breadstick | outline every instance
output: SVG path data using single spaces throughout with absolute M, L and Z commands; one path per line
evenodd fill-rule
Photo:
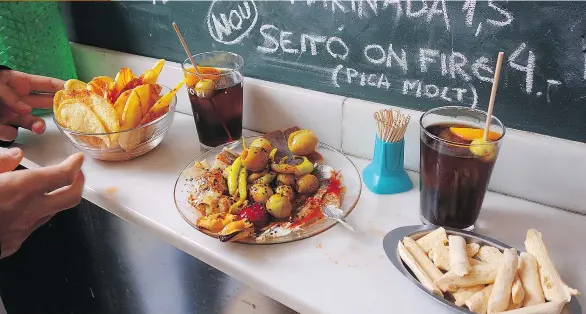
M 525 292 L 518 274 L 515 274 L 515 276 L 511 290 L 511 298 L 513 303 L 518 304 L 522 304 L 523 301 L 525 296 Z
M 560 314 L 563 309 L 565 302 L 561 301 L 555 301 L 551 302 L 548 302 L 531 306 L 508 311 L 500 313 L 513 314 Z
M 472 266 L 470 272 L 464 276 L 459 276 L 450 271 L 444 274 L 440 279 L 435 282 L 438 287 L 443 291 L 455 292 L 459 288 L 464 287 L 468 287 L 483 284 L 492 284 L 495 280 L 497 272 L 497 268 L 490 264 L 482 264 L 480 265 Z
M 402 242 L 398 242 L 398 251 L 401 258 L 406 264 L 420 282 L 427 290 L 433 294 L 443 297 L 443 293 L 441 292 L 433 281 L 423 270 L 417 263 L 406 248 L 404 246 Z
M 570 288 L 564 283 L 551 260 L 547 249 L 542 239 L 542 234 L 538 231 L 534 229 L 529 229 L 527 233 L 525 244 L 527 252 L 531 254 L 536 259 L 539 269 L 541 283 L 544 294 L 546 300 L 551 301 L 559 301 L 570 302 L 571 296 L 579 294 L 578 290 Z
M 541 286 L 538 267 L 537 263 L 535 259 L 530 253 L 522 252 L 519 259 L 519 266 L 518 273 L 522 283 L 525 293 L 523 304 L 525 307 L 543 303 L 545 302 L 543 291 Z
M 435 266 L 441 270 L 450 271 L 450 262 L 449 251 L 448 247 L 444 245 L 441 241 L 437 241 L 434 249 L 430 251 L 430 254 Z M 471 266 L 482 264 L 488 264 L 481 261 L 469 257 L 468 260 Z M 467 246 L 467 252 L 468 254 L 468 244 Z M 470 256 L 470 254 L 466 255 Z M 497 267 L 498 269 L 498 264 Z
M 476 258 L 477 258 L 482 261 L 488 263 L 500 263 L 502 259 L 503 254 L 498 248 L 490 246 L 485 245 L 480 248 L 476 256 Z
M 477 285 L 475 286 L 460 288 L 455 292 L 452 293 L 453 298 L 454 296 L 455 301 L 454 303 L 458 306 L 463 306 L 468 299 L 477 292 L 481 290 L 486 286 L 483 285 Z
M 509 303 L 509 304 L 506 310 L 507 311 L 508 311 L 520 308 L 522 307 L 522 303 L 514 303 L 511 299 Z
M 501 262 L 503 258 L 503 254 L 498 248 L 490 246 L 482 246 L 479 250 L 476 256 L 478 258 L 483 262 L 492 263 L 497 263 L 497 264 Z M 516 275 L 514 281 L 512 289 L 512 296 L 513 302 L 517 303 L 521 303 L 524 298 L 524 290 L 518 275 Z
M 513 248 L 511 249 L 505 249 L 503 260 L 500 266 L 489 298 L 488 307 L 488 313 L 495 313 L 505 311 L 508 307 L 511 296 L 511 292 L 513 281 L 514 281 L 518 266 L 517 250 Z
M 443 243 L 447 243 L 448 241 L 445 229 L 441 227 L 437 229 L 420 238 L 416 241 L 418 245 L 422 248 L 424 252 L 428 253 L 434 246 L 436 241 L 440 241 Z
M 466 245 L 466 253 L 468 257 L 473 257 L 479 252 L 480 246 L 479 244 L 475 243 L 469 243 L 467 244 Z
M 428 257 L 423 250 L 416 242 L 416 241 L 409 237 L 405 237 L 403 240 L 403 244 L 415 261 L 431 279 L 434 282 L 440 278 L 443 274 L 433 263 Z
M 463 276 L 469 273 L 471 267 L 466 254 L 466 243 L 464 239 L 460 236 L 456 236 L 450 235 L 449 237 L 448 235 L 449 247 L 450 267 L 450 271 L 456 274 L 456 275 Z
M 468 308 L 471 311 L 478 314 L 487 314 L 488 300 L 494 285 L 488 285 L 482 290 L 477 292 L 466 300 L 465 304 Z

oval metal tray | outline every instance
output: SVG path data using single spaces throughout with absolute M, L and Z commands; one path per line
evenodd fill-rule
M 473 313 L 466 308 L 457 306 L 450 301 L 432 294 L 428 292 L 403 262 L 400 257 L 398 251 L 398 242 L 407 236 L 417 239 L 436 229 L 436 226 L 428 225 L 416 225 L 412 226 L 406 226 L 397 228 L 388 233 L 383 240 L 383 247 L 386 254 L 398 271 L 430 297 L 453 310 L 458 313 Z M 463 237 L 467 243 L 473 242 L 482 245 L 490 245 L 503 250 L 511 247 L 501 242 L 485 236 L 480 235 L 475 233 L 447 227 L 443 227 L 448 235 L 458 235 Z M 567 303 L 563 309 L 562 314 L 582 314 L 581 306 L 575 297 L 572 297 L 571 302 Z

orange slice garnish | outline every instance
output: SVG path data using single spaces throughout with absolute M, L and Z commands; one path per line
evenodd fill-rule
M 450 131 L 457 136 L 465 140 L 472 141 L 479 138 L 482 138 L 484 134 L 484 129 L 472 128 L 450 127 Z M 493 141 L 497 140 L 501 137 L 500 133 L 489 131 L 488 136 L 488 141 Z
M 220 70 L 212 67 L 198 66 L 198 72 L 203 75 L 204 78 L 211 79 L 215 81 L 219 78 L 218 74 L 222 74 Z M 195 72 L 193 67 L 186 68 L 190 73 L 184 72 L 184 77 L 186 81 L 187 86 L 192 88 L 198 83 L 199 79 Z

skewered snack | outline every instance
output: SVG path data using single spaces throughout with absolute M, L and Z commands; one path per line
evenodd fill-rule
M 315 150 L 317 146 L 317 137 L 311 131 L 292 128 L 285 131 L 278 130 L 254 139 L 247 148 L 244 138 L 242 142 L 243 148 L 241 155 L 225 148 L 217 155 L 212 165 L 204 161 L 194 163 L 193 170 L 193 189 L 188 198 L 189 204 L 202 215 L 196 222 L 197 227 L 218 238 L 223 242 L 232 242 L 251 237 L 260 242 L 301 230 L 323 219 L 322 208 L 328 205 L 340 207 L 345 190 L 341 183 L 341 173 L 326 165 L 320 164 L 324 158 Z M 425 253 L 421 252 L 423 256 L 427 258 Z

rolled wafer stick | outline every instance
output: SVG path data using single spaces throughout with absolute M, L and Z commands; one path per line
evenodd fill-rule
M 469 273 L 464 276 L 459 276 L 451 271 L 449 271 L 443 275 L 440 279 L 436 281 L 436 285 L 443 291 L 455 292 L 459 288 L 464 287 L 468 287 L 483 284 L 492 284 L 496 280 L 497 268 L 490 264 L 486 265 L 482 264 L 480 265 L 472 266 Z
M 441 271 L 437 268 L 420 247 L 412 238 L 406 237 L 403 240 L 403 244 L 417 263 L 431 279 L 434 283 L 437 280 L 443 275 Z
M 522 252 L 519 259 L 519 266 L 518 273 L 525 292 L 523 303 L 525 307 L 543 303 L 545 303 L 544 295 L 539 276 L 539 272 L 537 262 L 531 254 L 524 252 Z
M 465 304 L 468 308 L 471 311 L 478 314 L 486 314 L 488 306 L 488 300 L 490 295 L 493 288 L 493 284 L 487 286 L 483 289 L 477 292 L 465 301 Z
M 515 314 L 557 314 L 561 313 L 564 307 L 565 302 L 561 301 L 551 301 L 553 302 L 548 302 L 531 306 L 519 308 L 519 309 L 510 310 L 503 312 L 498 313 Z
M 466 252 L 466 243 L 464 239 L 460 236 L 456 236 L 450 235 L 449 237 L 448 235 L 449 247 L 450 267 L 450 271 L 457 275 L 462 276 L 468 274 L 471 268 Z
M 525 244 L 528 253 L 530 253 L 536 260 L 539 267 L 539 272 L 542 286 L 544 293 L 545 299 L 549 301 L 559 301 L 570 302 L 572 295 L 577 295 L 579 294 L 578 290 L 571 288 L 565 284 L 551 260 L 547 249 L 542 239 L 542 234 L 538 231 L 534 229 L 529 229 L 527 233 Z
M 426 290 L 427 290 L 433 294 L 443 297 L 443 293 L 438 288 L 436 285 L 415 260 L 409 252 L 404 246 L 402 242 L 398 242 L 398 251 L 401 258 L 406 264 Z
M 504 253 L 503 259 L 497 273 L 493 287 L 489 298 L 488 307 L 488 313 L 496 313 L 506 311 L 507 308 L 511 299 L 511 291 L 518 267 L 518 258 L 516 249 L 506 249 Z

